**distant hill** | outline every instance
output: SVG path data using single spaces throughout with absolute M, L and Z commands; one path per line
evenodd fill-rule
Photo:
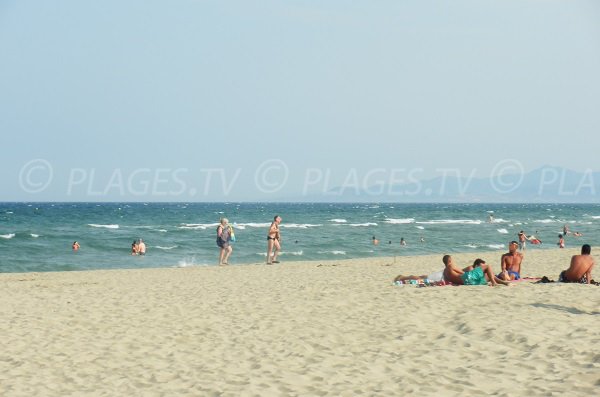
M 544 166 L 524 174 L 508 174 L 493 178 L 458 177 L 447 175 L 425 180 L 393 185 L 378 185 L 360 189 L 355 187 L 336 187 L 321 195 L 314 195 L 303 198 L 310 201 L 361 202 L 514 202 L 537 202 L 580 203 L 600 202 L 600 172 L 587 171 L 579 172 L 559 167 Z

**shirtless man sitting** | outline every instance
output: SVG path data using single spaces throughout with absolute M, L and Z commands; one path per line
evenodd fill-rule
M 570 266 L 567 270 L 562 271 L 559 277 L 559 282 L 573 282 L 591 284 L 591 272 L 594 266 L 594 260 L 591 255 L 591 246 L 587 244 L 584 244 L 581 249 L 581 255 L 576 255 L 572 256 Z
M 511 241 L 508 246 L 509 252 L 502 255 L 501 260 L 501 273 L 497 277 L 505 281 L 518 280 L 520 279 L 521 266 L 523 258 L 523 254 L 516 251 L 518 250 L 519 244 L 517 241 Z
M 455 266 L 452 257 L 446 254 L 443 258 L 443 262 L 445 266 L 444 273 L 444 279 L 449 282 L 459 285 L 487 285 L 488 281 L 491 283 L 491 286 L 496 286 L 499 284 L 508 285 L 511 283 L 500 279 L 494 275 L 492 268 L 481 259 L 476 260 L 473 265 L 461 270 L 461 269 Z

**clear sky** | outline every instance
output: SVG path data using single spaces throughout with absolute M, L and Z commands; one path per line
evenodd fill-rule
M 317 187 L 331 171 L 330 187 L 345 181 L 355 168 L 359 180 L 372 169 L 382 169 L 386 179 L 393 169 L 419 169 L 418 178 L 436 177 L 438 168 L 454 168 L 484 176 L 502 159 L 516 159 L 526 172 L 546 164 L 580 170 L 600 167 L 600 2 L 571 0 L 341 1 L 128 1 L 52 1 L 0 0 L 0 128 L 2 140 L 0 200 L 116 200 L 162 201 L 251 200 L 298 195 L 309 180 Z M 43 160 L 42 167 L 50 165 L 52 179 L 46 188 L 42 168 L 32 160 Z M 278 190 L 275 181 L 288 171 L 285 186 Z

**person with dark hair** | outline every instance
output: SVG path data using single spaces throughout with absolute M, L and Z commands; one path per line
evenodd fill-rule
M 501 260 L 501 272 L 496 276 L 499 278 L 506 281 L 516 280 L 520 279 L 521 266 L 523 259 L 523 254 L 516 251 L 518 250 L 519 244 L 517 241 L 511 241 L 508 246 L 509 252 L 502 255 Z
M 267 249 L 267 264 L 280 263 L 277 261 L 277 257 L 280 252 L 281 248 L 281 242 L 279 226 L 282 220 L 281 216 L 275 215 L 273 221 L 270 226 L 267 237 L 268 246 Z
M 134 240 L 131 246 L 131 255 L 137 255 L 139 251 L 139 244 L 137 240 Z
M 74 241 L 72 245 L 72 250 L 74 251 L 78 251 L 80 247 L 80 244 L 76 241 Z
M 372 238 L 372 243 L 373 245 L 377 245 L 379 244 L 379 240 L 374 236 Z
M 591 246 L 585 243 L 581 248 L 581 254 L 572 256 L 570 266 L 567 270 L 562 271 L 559 276 L 559 282 L 572 282 L 590 284 L 592 280 L 592 270 L 595 264 L 593 257 L 591 255 Z
M 564 238 L 562 234 L 559 234 L 558 236 L 559 242 L 558 240 L 557 244 L 559 247 L 560 248 L 565 248 L 565 243 Z
M 487 285 L 488 281 L 491 283 L 491 286 L 496 286 L 499 284 L 508 285 L 511 283 L 500 279 L 495 276 L 491 267 L 482 260 L 480 259 L 476 260 L 473 266 L 466 268 L 462 270 L 454 265 L 452 257 L 449 255 L 444 255 L 443 260 L 445 265 L 444 274 L 444 279 L 454 284 L 461 285 Z

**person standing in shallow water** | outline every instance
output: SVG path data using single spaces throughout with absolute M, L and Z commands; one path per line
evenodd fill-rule
M 231 239 L 231 227 L 228 223 L 228 218 L 221 218 L 220 224 L 217 228 L 217 245 L 220 247 L 219 265 L 228 265 L 228 259 L 232 252 Z
M 267 237 L 267 264 L 280 263 L 277 261 L 277 257 L 280 252 L 281 248 L 281 242 L 280 231 L 279 226 L 282 220 L 280 216 L 276 215 L 273 221 L 270 226 Z

